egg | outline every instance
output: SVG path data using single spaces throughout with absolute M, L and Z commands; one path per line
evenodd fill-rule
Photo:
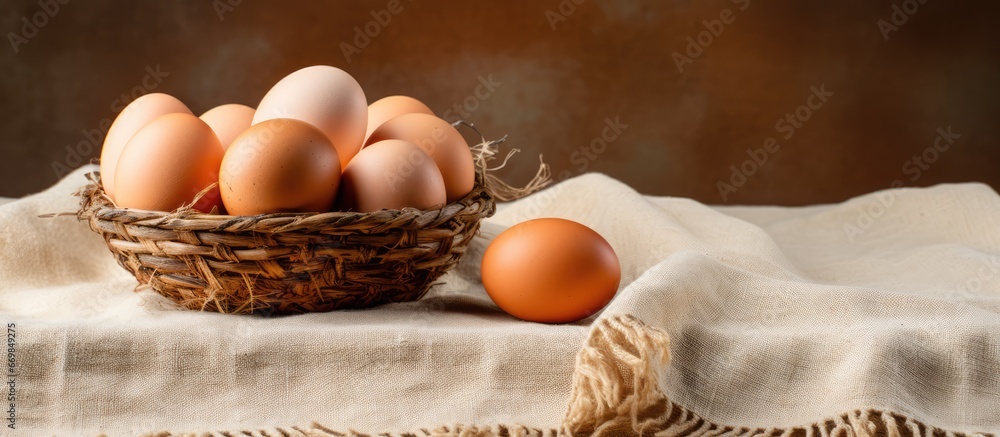
M 376 101 L 368 106 L 368 122 L 365 137 L 366 144 L 373 131 L 385 122 L 397 116 L 410 113 L 421 113 L 430 115 L 434 115 L 433 111 L 422 102 L 412 97 L 399 95 L 395 95 L 386 97 Z
M 338 151 L 325 134 L 313 125 L 294 119 L 271 119 L 254 125 L 236 137 L 226 152 L 222 161 L 219 179 L 222 201 L 230 215 L 251 215 L 282 212 L 327 212 L 332 208 L 338 191 L 341 170 Z
M 330 66 L 321 65 L 303 68 L 290 74 L 282 79 L 269 90 L 261 101 L 253 118 L 252 125 L 276 118 L 287 118 L 300 120 L 315 126 L 327 136 L 337 150 L 343 169 L 362 147 L 367 124 L 368 111 L 366 98 L 362 89 L 356 80 L 343 70 Z
M 618 258 L 609 243 L 595 231 L 577 222 L 555 218 L 541 218 L 520 223 L 500 233 L 489 245 L 483 255 L 481 266 L 482 283 L 490 298 L 503 310 L 513 316 L 525 320 L 544 323 L 567 323 L 585 318 L 599 311 L 611 301 L 619 286 L 621 274 Z
M 422 113 L 410 113 L 395 117 L 385 122 L 373 132 L 368 141 L 369 144 L 391 139 L 403 140 L 415 144 L 431 157 L 441 173 L 445 183 L 448 203 L 459 200 L 471 192 L 475 181 L 475 165 L 469 146 L 461 134 L 447 122 L 435 116 Z
M 148 123 L 160 116 L 172 113 L 180 113 L 192 115 L 191 111 L 179 100 L 172 96 L 161 93 L 152 93 L 138 97 L 125 107 L 116 118 L 110 127 L 103 143 L 100 161 L 100 169 L 103 189 L 109 198 L 116 200 L 116 170 L 121 155 L 127 143 L 135 133 Z
M 341 180 L 341 186 L 337 208 L 345 211 L 372 212 L 384 209 L 398 210 L 407 207 L 422 209 L 433 209 L 442 207 L 446 201 L 445 184 L 440 172 L 427 154 L 414 144 L 400 140 L 386 140 L 371 145 L 363 149 L 345 168 Z
M 173 113 L 160 116 L 147 124 L 133 135 L 122 152 L 115 173 L 117 189 L 115 200 L 118 206 L 145 210 L 170 211 L 192 202 L 197 194 L 218 180 L 219 169 L 223 156 L 223 150 L 216 135 L 207 124 L 192 114 Z M 217 187 L 199 200 L 194 208 L 206 213 L 221 205 Z
M 218 106 L 207 111 L 199 117 L 209 125 L 216 134 L 224 150 L 227 149 L 234 139 L 241 133 L 250 127 L 255 113 L 254 109 L 248 106 L 239 104 L 227 104 Z

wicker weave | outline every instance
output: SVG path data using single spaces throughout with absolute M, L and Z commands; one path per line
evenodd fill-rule
M 90 182 L 77 193 L 82 199 L 78 218 L 86 220 L 94 231 L 102 235 L 120 265 L 156 291 L 186 308 L 231 313 L 287 314 L 373 306 L 419 299 L 444 272 L 456 265 L 479 228 L 480 220 L 495 213 L 495 200 L 484 184 L 486 173 L 478 172 L 474 189 L 466 197 L 436 210 L 387 210 L 371 213 L 282 213 L 253 216 L 209 215 L 185 207 L 170 213 L 119 208 L 104 194 L 98 171 L 87 175 Z
M 466 197 L 434 210 L 403 209 L 372 212 L 282 213 L 247 216 L 204 214 L 187 206 L 172 212 L 148 211 L 120 208 L 103 191 L 99 171 L 88 174 L 89 183 L 75 193 L 82 198 L 77 218 L 88 222 L 91 229 L 102 235 L 119 264 L 134 275 L 138 281 L 186 308 L 227 313 L 288 314 L 371 307 L 386 303 L 412 301 L 421 298 L 439 277 L 456 265 L 479 229 L 480 221 L 496 212 L 495 202 L 513 200 L 539 190 L 551 182 L 549 166 L 540 161 L 536 175 L 523 187 L 512 187 L 491 173 L 505 166 L 518 149 L 509 149 L 501 160 L 499 147 L 508 137 L 488 141 L 480 135 L 482 142 L 471 147 L 477 171 L 473 189 Z M 452 125 L 467 127 L 480 134 L 472 124 L 460 121 Z M 503 161 L 491 170 L 489 162 Z M 195 200 L 209 191 L 207 187 Z

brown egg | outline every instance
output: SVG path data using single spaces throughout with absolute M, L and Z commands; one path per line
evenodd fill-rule
M 500 308 L 515 317 L 525 320 L 546 323 L 567 323 L 588 317 L 605 307 L 616 294 L 621 275 L 619 262 L 613 249 L 598 233 L 579 223 L 557 218 L 544 218 L 523 222 L 508 229 L 497 236 L 486 249 L 481 264 L 482 282 L 487 293 Z
M 472 190 L 475 180 L 475 165 L 469 146 L 460 133 L 447 122 L 435 116 L 421 113 L 410 113 L 395 117 L 385 122 L 373 132 L 368 141 L 371 144 L 389 139 L 403 140 L 417 145 L 432 158 L 439 169 L 445 182 L 448 202 L 453 202 L 462 198 Z
M 174 113 L 161 116 L 142 127 L 128 142 L 119 159 L 115 175 L 117 189 L 115 201 L 121 207 L 161 211 L 171 211 L 192 202 L 198 193 L 218 180 L 219 167 L 223 157 L 223 150 L 216 135 L 206 123 L 191 114 Z M 203 212 L 210 212 L 212 208 L 220 205 L 217 187 L 193 206 Z
M 367 146 L 349 163 L 342 176 L 338 205 L 338 209 L 346 211 L 372 212 L 384 209 L 398 210 L 407 207 L 422 209 L 438 209 L 446 203 L 446 195 L 444 182 L 439 171 L 430 158 L 417 145 L 401 140 L 387 140 Z
M 103 144 L 100 160 L 100 168 L 102 183 L 104 189 L 109 198 L 116 200 L 116 171 L 119 159 L 126 145 L 135 133 L 148 123 L 165 114 L 175 113 L 192 114 L 190 110 L 179 100 L 172 96 L 161 93 L 151 93 L 139 97 L 126 106 L 117 117 L 110 127 Z
M 345 71 L 331 66 L 319 65 L 304 68 L 294 72 L 282 79 L 270 89 L 261 101 L 253 118 L 253 124 L 276 118 L 287 118 L 300 120 L 313 125 L 325 134 L 336 148 L 341 161 L 342 170 L 362 147 L 367 123 L 367 101 L 362 89 L 356 80 Z
M 250 127 L 255 111 L 252 107 L 239 104 L 226 104 L 218 106 L 207 111 L 199 117 L 209 125 L 217 135 L 224 150 L 227 149 L 234 139 L 241 133 Z
M 373 131 L 387 121 L 397 116 L 410 113 L 421 113 L 430 115 L 434 115 L 433 111 L 422 102 L 412 97 L 399 95 L 384 97 L 368 106 L 368 122 L 365 137 L 366 145 Z
M 331 209 L 336 198 L 340 177 L 340 160 L 337 150 L 324 133 L 310 124 L 295 119 L 272 119 L 254 125 L 239 135 L 232 143 L 223 158 L 219 180 L 223 202 L 230 215 L 251 215 L 282 212 L 325 212 Z

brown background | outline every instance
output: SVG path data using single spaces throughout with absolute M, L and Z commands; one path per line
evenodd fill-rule
M 504 173 L 511 183 L 524 182 L 533 172 L 537 154 L 543 153 L 559 178 L 589 170 L 607 173 L 646 193 L 691 197 L 708 203 L 797 204 L 832 202 L 888 186 L 896 178 L 919 187 L 947 181 L 981 181 L 1000 187 L 997 115 L 1000 108 L 1000 25 L 1000 2 L 955 2 L 928 0 L 884 41 L 876 22 L 891 19 L 893 1 L 635 1 L 585 0 L 571 11 L 552 27 L 545 11 L 559 12 L 560 1 L 402 2 L 402 10 L 348 63 L 341 48 L 389 2 L 244 2 L 220 15 L 215 8 L 227 2 L 122 2 L 74 0 L 63 6 L 25 45 L 0 47 L 0 196 L 19 196 L 42 189 L 56 181 L 61 166 L 74 167 L 100 153 L 83 134 L 115 116 L 111 102 L 141 85 L 148 66 L 170 73 L 153 91 L 174 94 L 198 113 L 225 102 L 253 104 L 282 76 L 305 65 L 328 64 L 344 68 L 359 80 L 371 100 L 397 93 L 414 95 L 440 113 L 474 95 L 481 76 L 501 83 L 469 117 L 488 135 L 510 134 L 511 143 L 526 153 Z M 769 136 L 777 138 L 781 148 L 725 201 L 717 189 L 747 157 L 747 149 L 760 147 Z M 822 85 L 835 94 L 788 140 L 775 130 L 775 121 L 805 103 L 812 85 Z M 727 8 L 736 18 L 680 73 L 672 56 L 705 29 L 701 21 L 716 19 Z M 906 162 L 932 145 L 938 128 L 949 126 L 963 136 L 915 179 L 902 168 Z M 2 32 L 22 32 L 22 19 L 43 10 L 37 1 L 3 2 L 0 24 Z M 617 117 L 629 127 L 592 160 L 572 155 L 601 135 L 606 117 Z

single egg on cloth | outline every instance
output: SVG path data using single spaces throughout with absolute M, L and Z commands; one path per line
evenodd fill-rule
M 475 165 L 470 148 L 461 134 L 447 122 L 435 116 L 421 113 L 410 113 L 395 117 L 385 122 L 373 132 L 368 141 L 371 144 L 390 139 L 402 140 L 415 144 L 431 157 L 441 173 L 445 183 L 448 203 L 459 200 L 472 191 L 475 181 Z
M 384 209 L 398 210 L 408 207 L 423 209 L 433 209 L 442 207 L 446 202 L 445 184 L 440 172 L 431 159 L 417 145 L 401 140 L 385 140 L 366 147 L 345 167 L 341 180 L 341 187 L 338 199 L 338 209 L 343 211 L 372 212 Z
M 433 111 L 422 102 L 412 97 L 400 95 L 393 95 L 377 100 L 368 106 L 368 122 L 365 137 L 365 144 L 367 144 L 372 132 L 385 122 L 393 118 L 404 114 L 415 113 L 421 113 L 430 115 L 434 115 Z
M 241 133 L 250 127 L 255 113 L 254 109 L 248 106 L 239 104 L 227 104 L 218 106 L 207 111 L 199 117 L 209 125 L 217 135 L 224 150 L 227 149 L 234 139 Z
M 620 264 L 614 251 L 608 242 L 595 231 L 577 222 L 555 218 L 541 218 L 520 223 L 499 234 L 486 249 L 481 264 L 482 283 L 488 295 L 502 310 L 515 317 L 525 320 L 546 323 L 567 323 L 585 318 L 599 311 L 609 303 L 617 292 L 621 276 Z
M 219 180 L 222 199 L 228 213 L 234 215 L 252 215 L 282 212 L 327 212 L 332 208 L 338 191 L 341 170 L 338 151 L 322 131 L 307 122 L 291 119 L 272 119 L 254 125 L 239 135 L 231 144 L 222 161 Z
M 363 145 L 368 113 L 367 100 L 361 87 L 355 79 L 343 70 L 330 66 L 319 65 L 304 68 L 290 74 L 282 79 L 269 90 L 260 102 L 252 121 L 254 125 L 271 119 L 282 118 L 296 119 L 313 125 L 325 134 L 336 148 L 341 161 L 341 170 L 356 155 Z
M 147 124 L 160 116 L 172 113 L 180 113 L 192 115 L 191 110 L 179 100 L 172 96 L 161 93 L 152 93 L 138 97 L 123 109 L 110 127 L 103 143 L 100 161 L 100 169 L 103 189 L 109 198 L 116 201 L 116 171 L 120 157 L 127 143 L 137 131 Z
M 121 207 L 160 211 L 171 211 L 192 202 L 197 194 L 218 180 L 219 169 L 223 156 L 223 150 L 216 135 L 208 125 L 193 114 L 174 113 L 160 116 L 143 127 L 129 140 L 119 159 L 115 175 L 116 185 L 116 204 Z M 217 187 L 199 199 L 194 208 L 203 212 L 211 212 L 212 208 L 221 206 Z

